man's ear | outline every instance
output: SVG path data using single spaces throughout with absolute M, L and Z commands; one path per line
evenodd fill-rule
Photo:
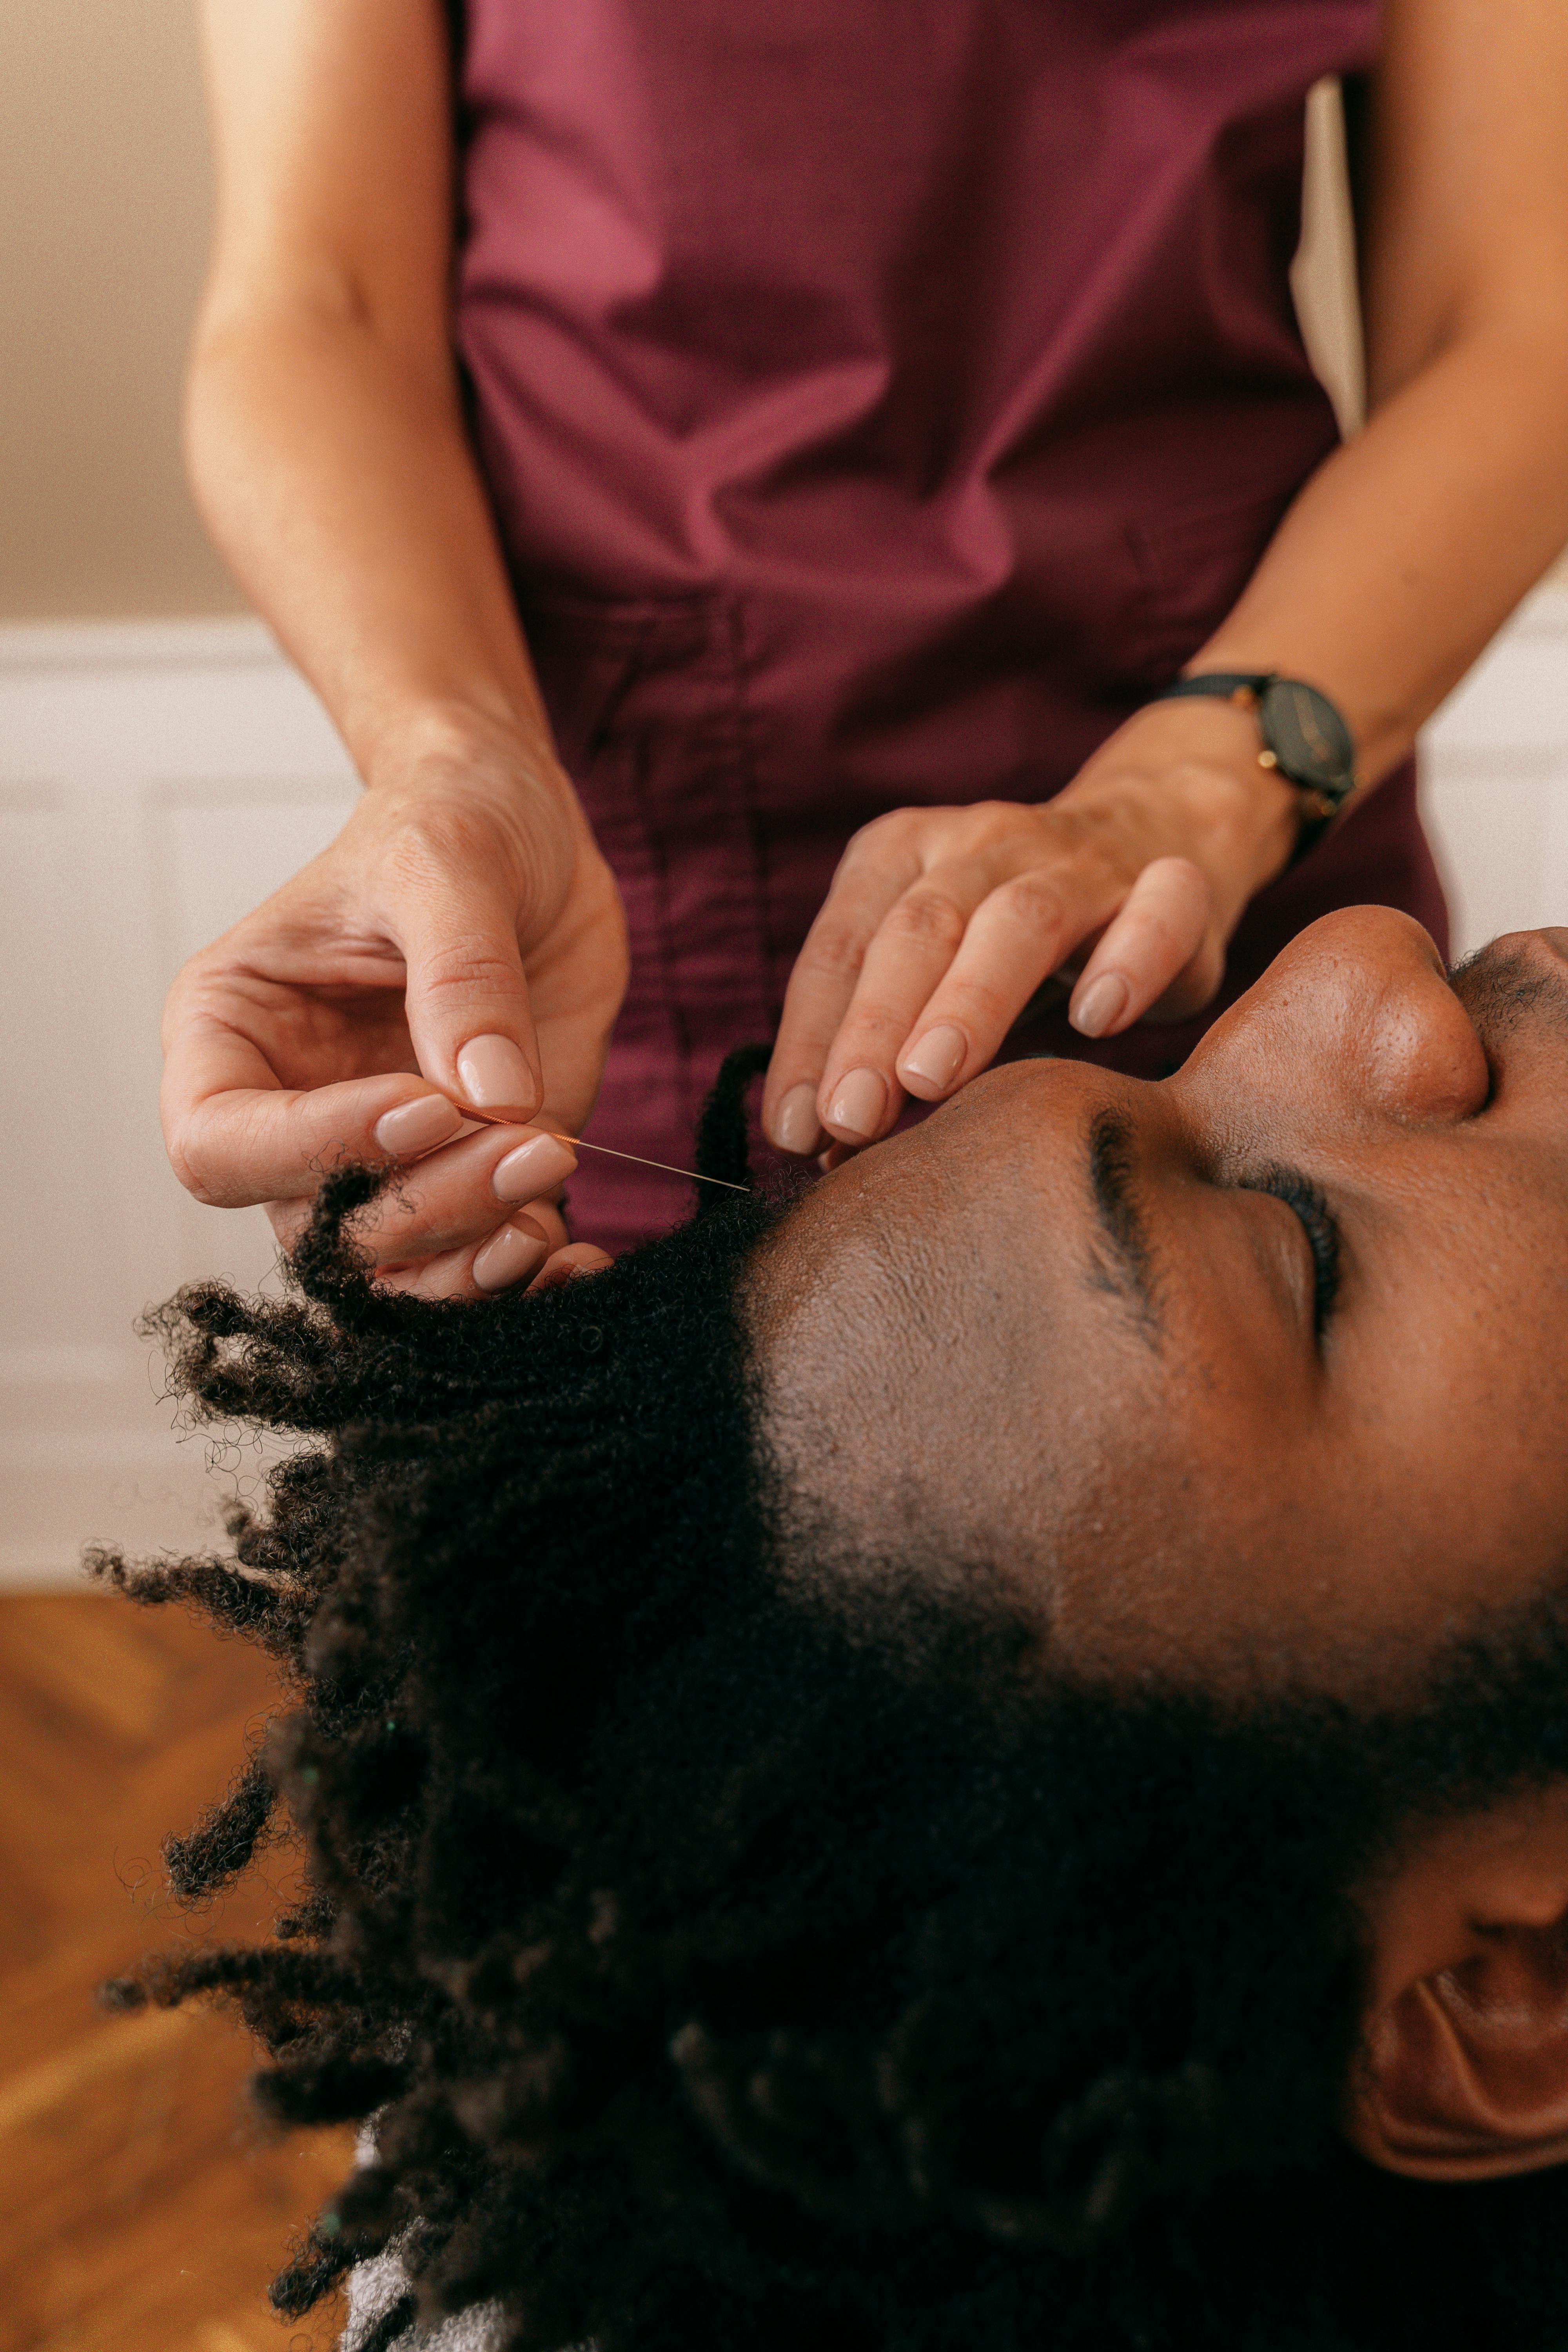
M 1525 2172 L 1568 2160 L 1568 1797 L 1554 1790 L 1435 1832 L 1367 1906 L 1373 1938 L 1373 1995 L 1347 2115 L 1348 2135 L 1363 2154 L 1386 2168 L 1424 2179 L 1458 2181 Z

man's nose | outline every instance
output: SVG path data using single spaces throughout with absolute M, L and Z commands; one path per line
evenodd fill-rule
M 1450 1124 L 1473 1116 L 1488 1101 L 1491 1074 L 1479 1037 L 1447 982 L 1432 940 L 1414 919 L 1394 909 L 1366 906 L 1327 915 L 1300 933 L 1203 1042 L 1229 1064 L 1230 1076 L 1268 1089 L 1280 1111 L 1297 1109 L 1315 1119 L 1387 1120 L 1414 1125 Z

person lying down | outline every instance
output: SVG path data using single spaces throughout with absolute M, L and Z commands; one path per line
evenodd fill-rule
M 305 1845 L 310 1892 L 267 1946 L 156 1960 L 121 2000 L 233 1995 L 270 2054 L 255 2095 L 282 2123 L 363 2121 L 363 2159 L 273 2292 L 293 2318 L 354 2271 L 356 2352 L 428 2345 L 609 2352 L 1099 2352 L 1563 2347 L 1568 2278 L 1568 932 L 1508 938 L 1449 978 L 1407 918 L 1361 908 L 1306 931 L 1168 1081 L 1148 1086 L 1064 1061 L 1017 1063 L 786 1202 L 714 1192 L 685 1227 L 587 1278 L 465 1306 L 392 1296 L 367 1282 L 352 1238 L 378 1179 L 351 1171 L 330 1183 L 282 1304 L 199 1286 L 164 1311 L 180 1381 L 198 1408 L 312 1438 L 273 1473 L 269 1515 L 237 1524 L 235 1560 L 99 1568 L 140 1600 L 187 1599 L 283 1660 L 291 1703 L 222 1808 L 169 1851 L 177 1889 L 208 1894 L 286 1821 Z M 742 1084 L 756 1056 L 732 1061 L 704 1128 L 710 1172 L 743 1167 Z

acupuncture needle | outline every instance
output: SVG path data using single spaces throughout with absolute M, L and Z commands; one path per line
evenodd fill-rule
M 698 1181 L 747 1192 L 749 1187 L 692 1171 L 550 1130 L 536 1129 L 576 1151 L 586 1149 Z M 451 1097 L 454 1108 L 465 1118 L 487 1125 L 532 1125 L 531 1121 L 520 1121 L 514 1114 L 480 1108 Z

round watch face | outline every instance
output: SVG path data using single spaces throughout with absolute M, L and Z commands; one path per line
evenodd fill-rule
M 1279 771 L 1295 783 L 1318 793 L 1336 807 L 1353 789 L 1354 744 L 1342 718 L 1326 698 L 1301 681 L 1275 677 L 1265 689 L 1258 705 L 1258 719 L 1267 745 L 1275 753 Z

